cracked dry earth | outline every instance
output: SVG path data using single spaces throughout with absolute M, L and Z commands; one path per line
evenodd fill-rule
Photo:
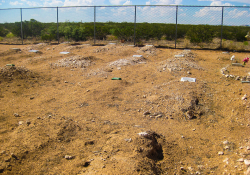
M 250 53 L 222 53 L 222 51 L 184 50 L 162 49 L 153 47 L 135 47 L 109 44 L 105 46 L 75 45 L 68 43 L 53 45 L 43 43 L 35 45 L 1 45 L 0 52 L 0 173 L 5 174 L 104 174 L 208 174 L 249 174 L 250 146 L 250 84 L 242 82 L 234 76 L 249 78 L 250 66 L 248 62 L 245 67 L 231 66 L 230 56 L 234 55 L 241 60 Z M 181 82 L 182 77 L 196 78 L 196 82 Z M 228 76 L 221 73 L 221 69 L 226 67 Z M 29 52 L 31 49 L 40 51 L 36 53 Z M 59 54 L 67 50 L 70 54 Z M 115 77 L 121 78 L 121 80 L 111 80 Z M 12 63 L 16 66 L 5 66 Z M 176 58 L 175 55 L 184 55 Z

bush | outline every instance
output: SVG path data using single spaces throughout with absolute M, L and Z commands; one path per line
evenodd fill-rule
M 188 31 L 186 34 L 187 38 L 190 39 L 190 42 L 195 44 L 199 44 L 203 42 L 206 43 L 211 43 L 213 39 L 214 35 L 215 32 L 214 32 L 210 26 L 206 25 L 200 25 L 196 26 L 192 26 Z
M 3 41 L 3 37 L 0 36 L 0 41 Z
M 7 38 L 11 38 L 15 37 L 13 33 L 9 32 L 6 36 Z

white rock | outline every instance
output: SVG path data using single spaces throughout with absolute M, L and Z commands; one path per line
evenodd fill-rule
M 238 162 L 244 162 L 244 160 L 245 159 L 241 158 L 236 161 Z
M 224 155 L 224 152 L 220 151 L 219 150 L 218 155 Z
M 140 135 L 138 136 L 144 137 L 148 136 L 148 133 L 146 132 L 141 132 L 137 134 Z
M 242 98 L 242 100 L 246 100 L 247 98 L 247 94 L 245 94 Z
M 73 159 L 74 157 L 69 155 L 65 155 L 65 159 Z
M 250 150 L 250 146 L 247 146 L 246 149 L 249 150 Z
M 16 117 L 20 117 L 21 116 L 17 113 L 14 113 L 15 118 Z
M 21 121 L 18 121 L 20 122 L 17 124 L 21 125 L 25 122 Z
M 233 60 L 231 61 L 235 60 L 235 56 L 233 55 L 230 60 Z
M 246 159 L 244 161 L 245 165 L 249 166 L 250 164 L 250 160 Z
M 227 140 L 222 142 L 224 143 L 222 144 L 226 144 L 225 145 L 229 143 Z

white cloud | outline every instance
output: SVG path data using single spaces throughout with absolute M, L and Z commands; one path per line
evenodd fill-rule
M 241 3 L 245 3 L 250 4 L 250 1 L 248 0 L 226 0 L 230 2 Z M 212 1 L 217 2 L 215 1 L 219 2 L 223 1 L 225 0 L 197 0 L 200 1 Z M 227 4 L 227 3 L 226 2 L 226 4 Z
M 64 0 L 66 1 L 62 4 L 65 6 L 82 6 L 97 5 L 103 5 L 105 0 Z
M 45 0 L 44 4 L 42 5 L 46 7 L 51 6 L 62 6 L 63 4 L 63 2 L 59 0 Z
M 132 1 L 128 0 L 122 5 L 132 5 Z
M 232 6 L 232 4 L 228 3 L 223 4 L 221 1 L 214 1 L 209 5 L 212 6 Z
M 149 0 L 147 3 L 146 1 L 146 5 L 150 5 L 151 4 Z
M 180 5 L 182 2 L 182 0 L 152 0 L 153 3 L 154 1 L 156 5 Z
M 228 12 L 228 16 L 231 16 L 233 18 L 246 17 L 250 17 L 250 13 L 247 11 L 240 11 L 237 9 L 233 9 L 235 10 L 232 10 Z
M 20 3 L 17 1 L 13 2 L 11 0 L 9 4 L 14 6 L 18 5 L 22 5 L 24 3 Z
M 2 3 L 5 3 L 5 0 L 2 0 Z
M 222 8 L 221 10 L 221 7 L 205 7 L 199 10 L 200 11 L 195 12 L 195 15 L 193 16 L 197 17 L 210 16 L 212 18 L 216 18 L 212 16 L 215 15 L 213 14 L 220 12 L 221 12 Z M 233 6 L 232 4 L 228 3 L 223 4 L 221 1 L 214 1 L 209 5 L 212 6 Z
M 113 5 L 119 5 L 123 2 L 125 1 L 123 0 L 109 0 L 109 2 Z
M 138 22 L 153 22 L 155 23 L 160 22 L 167 23 L 171 23 L 175 22 L 176 8 L 177 7 L 163 6 L 154 7 L 148 6 L 144 6 L 146 7 L 138 7 Z

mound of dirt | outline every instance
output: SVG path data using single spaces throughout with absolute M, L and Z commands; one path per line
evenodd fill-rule
M 140 48 L 137 52 L 141 54 L 154 55 L 158 54 L 157 53 L 157 48 L 156 48 L 153 46 L 147 46 Z
M 25 79 L 34 78 L 38 76 L 38 75 L 32 72 L 26 68 L 25 67 L 21 67 L 11 66 L 12 67 L 7 66 L 3 68 L 0 68 L 0 79 L 5 80 L 5 81 L 8 80 L 8 81 L 16 79 Z
M 160 67 L 160 71 L 161 70 L 165 71 L 166 69 L 171 72 L 172 71 L 180 71 L 184 70 L 186 71 L 192 69 L 203 70 L 202 67 L 197 64 L 193 58 L 195 58 L 195 54 L 194 54 L 190 51 L 183 51 L 185 52 L 177 53 L 178 55 L 182 55 L 182 57 L 178 57 L 170 58 L 163 62 L 162 61 L 163 66 Z
M 110 63 L 109 64 L 108 66 L 111 67 L 119 67 L 123 66 L 132 65 L 146 63 L 146 59 L 143 57 L 128 57 L 130 58 L 120 59 Z
M 68 57 L 51 64 L 52 67 L 63 67 L 80 68 L 85 68 L 91 65 L 94 59 L 95 61 L 96 59 L 96 58 L 92 56 L 87 57 L 77 56 L 70 56 L 72 57 Z

